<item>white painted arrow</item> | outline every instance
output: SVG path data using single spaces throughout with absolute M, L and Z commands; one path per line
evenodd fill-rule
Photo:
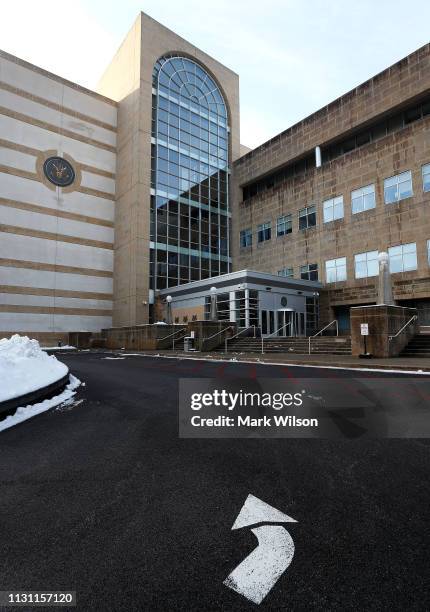
M 273 587 L 282 574 L 286 571 L 294 556 L 294 542 L 285 527 L 273 524 L 256 527 L 251 530 L 258 540 L 258 545 L 231 573 L 223 583 L 256 604 L 260 604 Z M 232 528 L 236 529 L 265 522 L 266 523 L 298 522 L 252 495 L 248 496 Z

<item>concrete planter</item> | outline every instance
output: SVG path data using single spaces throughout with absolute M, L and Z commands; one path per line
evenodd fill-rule
M 0 403 L 0 413 L 3 417 L 8 415 L 6 414 L 13 414 L 17 408 L 41 402 L 61 393 L 69 382 L 69 373 L 68 373 L 57 381 L 45 387 L 26 394 Z

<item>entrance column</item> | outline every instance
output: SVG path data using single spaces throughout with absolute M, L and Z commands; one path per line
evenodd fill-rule
M 236 322 L 237 320 L 236 305 L 235 295 L 235 291 L 230 291 L 229 294 L 229 305 L 230 317 L 229 317 L 231 322 Z
M 246 328 L 250 326 L 250 308 L 249 293 L 249 289 L 245 289 L 245 326 Z

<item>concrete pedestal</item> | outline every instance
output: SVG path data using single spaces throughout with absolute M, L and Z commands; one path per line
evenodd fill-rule
M 392 357 L 397 356 L 410 340 L 418 331 L 418 321 L 413 322 L 398 336 L 393 338 L 403 326 L 417 313 L 416 309 L 389 305 L 375 305 L 369 306 L 352 307 L 350 311 L 351 329 L 352 355 L 356 357 L 364 353 L 364 338 L 361 334 L 361 324 L 368 323 L 369 334 L 366 338 L 367 352 L 378 358 Z

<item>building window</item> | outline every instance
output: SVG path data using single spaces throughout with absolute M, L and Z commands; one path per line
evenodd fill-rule
M 347 276 L 346 265 L 346 257 L 342 257 L 331 260 L 326 261 L 326 282 L 331 283 L 338 282 L 346 280 Z
M 306 297 L 306 335 L 309 336 L 314 334 L 318 331 L 319 323 L 319 300 L 318 293 L 312 297 Z
M 323 202 L 323 215 L 324 223 L 330 222 L 344 217 L 343 196 L 339 196 L 334 198 L 329 199 Z
M 310 206 L 303 209 L 299 210 L 299 230 L 304 230 L 316 226 L 316 206 Z
M 300 275 L 301 279 L 308 280 L 317 281 L 318 279 L 318 264 L 306 264 L 308 265 L 301 266 L 300 269 Z
M 412 196 L 413 195 L 412 186 L 412 178 L 411 171 L 407 171 L 384 180 L 384 195 L 385 203 L 388 204 L 393 203 Z
M 153 93 L 152 102 L 151 187 L 154 191 L 150 205 L 151 240 L 154 244 L 150 265 L 150 288 L 156 290 L 210 277 L 229 272 L 231 265 L 229 249 L 229 214 L 228 205 L 229 171 L 229 135 L 228 116 L 225 101 L 217 85 L 205 69 L 192 59 L 170 54 L 159 59 L 155 64 L 152 76 Z
M 260 243 L 271 239 L 271 222 L 267 222 L 262 224 L 258 225 L 257 229 L 258 243 Z
M 293 267 L 286 267 L 288 268 L 284 268 L 278 271 L 278 276 L 286 277 L 289 278 L 294 276 L 294 274 Z
M 408 244 L 391 247 L 388 250 L 390 265 L 390 272 L 393 273 L 411 271 L 417 269 L 417 264 L 416 243 L 410 243 Z
M 427 240 L 427 258 L 429 266 L 430 266 L 430 240 Z
M 395 110 L 383 119 L 377 119 L 371 124 L 357 131 L 355 135 L 346 137 L 332 143 L 332 144 L 322 148 L 322 158 L 323 164 L 327 161 L 334 159 L 352 150 L 384 137 L 388 134 L 393 133 L 402 129 L 413 122 L 426 118 L 430 113 L 430 105 L 428 97 L 418 103 L 414 102 L 407 108 L 399 112 Z
M 252 246 L 252 231 L 249 227 L 248 229 L 242 230 L 240 232 L 240 246 L 241 248 L 245 248 L 251 246 Z
M 427 164 L 422 167 L 423 192 L 427 192 L 430 191 L 430 164 Z
M 378 251 L 371 251 L 369 252 L 361 253 L 355 255 L 355 279 L 378 276 L 379 272 Z
M 288 234 L 292 232 L 292 216 L 293 215 L 290 214 L 279 217 L 277 220 L 277 237 L 282 236 Z
M 351 199 L 352 213 L 354 214 L 362 212 L 371 209 L 375 208 L 376 203 L 375 196 L 375 185 L 371 184 L 351 192 Z

